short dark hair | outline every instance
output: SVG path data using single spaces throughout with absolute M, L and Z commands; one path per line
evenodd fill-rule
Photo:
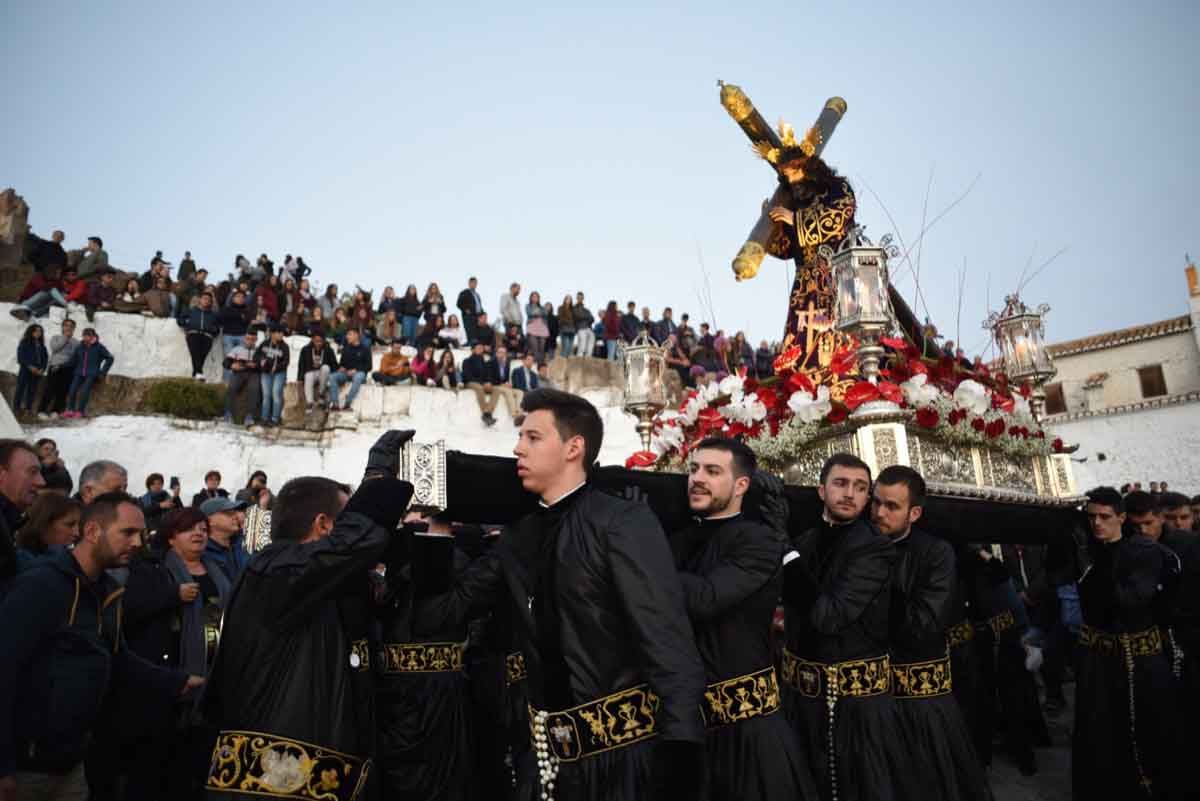
M 204 477 L 204 481 L 207 482 L 211 478 L 216 478 L 219 482 L 222 477 L 219 471 L 214 469 L 207 472 Z
M 1200 504 L 1200 495 L 1196 495 L 1191 498 L 1190 502 L 1193 506 L 1194 505 Z
M 341 510 L 340 493 L 350 493 L 348 486 L 324 477 L 307 476 L 292 479 L 285 483 L 275 496 L 271 516 L 271 541 L 298 541 L 306 535 L 316 517 L 321 513 L 335 519 Z
M 1115 514 L 1120 514 L 1126 511 L 1125 500 L 1117 490 L 1109 486 L 1100 486 L 1091 490 L 1086 493 L 1087 503 L 1111 507 Z
M 36 447 L 40 449 L 44 445 L 48 443 L 53 444 L 57 447 L 57 442 L 53 439 L 44 437 L 37 440 L 36 443 Z
M 150 474 L 146 477 L 145 484 L 146 488 L 149 490 L 152 484 L 156 482 L 165 483 L 165 480 L 163 474 L 155 472 Z
M 901 465 L 893 465 L 884 469 L 876 479 L 876 484 L 892 486 L 902 484 L 907 488 L 910 507 L 924 507 L 926 499 L 926 484 L 919 472 L 907 466 Z
M 753 451 L 745 444 L 738 440 L 721 437 L 710 437 L 701 441 L 693 450 L 708 449 L 722 451 L 730 454 L 731 458 L 732 471 L 735 478 L 746 477 L 752 477 L 757 467 L 757 458 Z
M 252 472 L 247 482 L 246 488 L 249 489 L 256 477 L 261 477 L 265 486 L 268 482 L 268 477 L 264 470 L 259 469 Z
M 96 243 L 98 247 L 103 247 L 103 240 L 98 236 L 89 236 L 88 240 Z
M 82 330 L 81 336 L 83 337 L 90 336 L 99 339 L 98 335 L 95 329 L 91 327 L 87 327 Z
M 556 429 L 564 442 L 574 436 L 581 436 L 585 442 L 584 469 L 590 471 L 592 465 L 597 461 L 603 438 L 603 423 L 595 407 L 582 397 L 558 389 L 542 388 L 524 394 L 521 404 L 522 411 L 528 414 L 540 410 L 547 410 L 553 415 Z
M 1154 495 L 1145 491 L 1137 490 L 1129 493 L 1124 500 L 1124 508 L 1127 513 L 1137 515 L 1149 513 L 1156 514 L 1161 513 L 1160 499 Z
M 0 467 L 7 467 L 10 463 L 15 452 L 19 450 L 23 450 L 28 452 L 40 460 L 40 456 L 36 448 L 23 439 L 0 439 Z
M 868 480 L 871 480 L 871 469 L 865 462 L 852 454 L 842 452 L 833 454 L 824 462 L 819 475 L 819 484 L 824 485 L 829 474 L 834 467 L 843 467 L 857 469 L 865 471 L 868 476 Z
M 184 507 L 170 510 L 163 518 L 158 527 L 156 537 L 159 543 L 164 545 L 177 534 L 190 529 L 198 523 L 208 519 L 197 507 Z
M 1173 491 L 1161 494 L 1158 500 L 1160 510 L 1175 509 L 1190 506 L 1190 499 L 1184 494 Z
M 118 507 L 123 504 L 131 504 L 141 511 L 142 508 L 138 500 L 128 493 L 120 491 L 114 491 L 100 495 L 82 509 L 80 523 L 80 532 L 90 522 L 97 521 L 102 528 L 108 526 L 115 520 Z

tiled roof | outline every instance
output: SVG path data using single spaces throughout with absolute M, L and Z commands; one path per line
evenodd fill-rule
M 1099 334 L 1065 342 L 1050 345 L 1048 349 L 1051 356 L 1055 358 L 1070 355 L 1108 348 L 1157 337 L 1188 331 L 1192 328 L 1192 322 L 1188 314 L 1157 322 Z

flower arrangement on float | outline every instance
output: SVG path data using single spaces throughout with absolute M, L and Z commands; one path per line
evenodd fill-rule
M 967 371 L 951 357 L 926 358 L 905 340 L 883 338 L 882 343 L 889 351 L 878 384 L 860 380 L 845 386 L 856 369 L 856 352 L 851 346 L 834 353 L 827 380 L 839 388 L 836 398 L 828 383 L 815 384 L 807 374 L 790 369 L 798 360 L 799 352 L 784 352 L 775 361 L 776 376 L 761 381 L 745 376 L 745 371 L 689 391 L 678 409 L 664 409 L 653 418 L 650 450 L 634 453 L 625 464 L 629 468 L 683 469 L 689 450 L 708 436 L 742 437 L 768 469 L 782 469 L 815 436 L 845 425 L 850 414 L 867 402 L 883 399 L 911 412 L 912 425 L 948 443 L 994 448 L 1015 456 L 1035 456 L 1068 451 L 1060 439 L 1049 440 L 1032 413 L 1029 402 L 1032 389 L 1028 382 L 1014 389 L 1004 373 L 978 366 Z

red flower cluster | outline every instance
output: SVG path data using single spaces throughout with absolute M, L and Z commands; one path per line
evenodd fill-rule
M 973 429 L 979 432 L 984 432 L 987 424 L 984 419 L 979 417 L 974 417 L 971 422 L 971 425 Z
M 1006 429 L 1006 425 L 1003 419 L 996 419 L 987 423 L 984 430 L 985 435 L 991 439 L 995 439 L 1004 433 Z
M 933 429 L 939 424 L 940 417 L 937 411 L 933 408 L 926 407 L 917 410 L 915 417 L 917 424 L 925 428 Z
M 654 465 L 657 461 L 657 457 L 652 451 L 638 451 L 628 457 L 625 463 L 626 469 L 643 469 Z
M 954 408 L 948 414 L 948 423 L 953 426 L 956 425 L 967 417 L 968 413 L 965 409 Z

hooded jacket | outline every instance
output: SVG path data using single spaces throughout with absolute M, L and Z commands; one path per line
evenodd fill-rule
M 114 362 L 114 358 L 104 345 L 97 341 L 90 345 L 81 342 L 73 355 L 71 365 L 72 375 L 87 378 L 107 375 Z

